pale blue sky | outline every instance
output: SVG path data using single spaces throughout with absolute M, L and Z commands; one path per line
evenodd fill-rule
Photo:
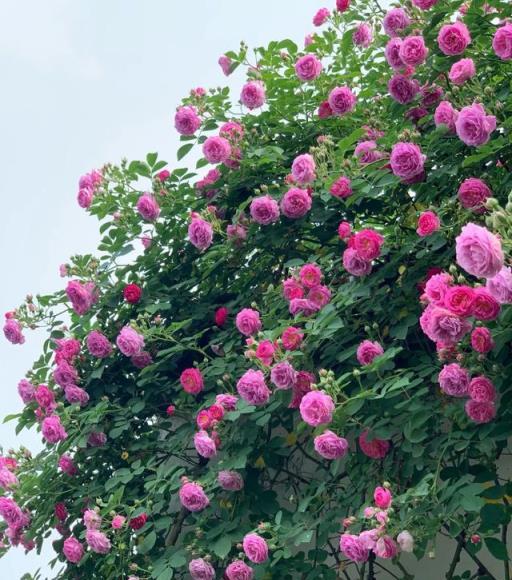
M 107 161 L 117 162 L 122 157 L 139 158 L 151 151 L 159 151 L 163 158 L 173 163 L 178 142 L 171 120 L 179 99 L 195 86 L 214 86 L 227 83 L 217 64 L 218 55 L 237 47 L 242 39 L 253 47 L 287 35 L 299 43 L 313 28 L 311 20 L 315 10 L 335 0 L 261 0 L 255 3 L 236 0 L 18 0 L 0 0 L 0 69 L 3 73 L 0 100 L 0 162 L 2 169 L 3 224 L 1 230 L 1 265 L 5 276 L 0 295 L 0 315 L 18 305 L 27 293 L 47 292 L 63 287 L 57 268 L 70 254 L 94 251 L 97 241 L 97 222 L 78 207 L 75 200 L 78 176 Z M 22 348 L 0 340 L 1 416 L 17 411 L 22 407 L 15 387 L 39 352 L 41 337 L 29 332 Z M 32 572 L 53 554 L 51 547 L 42 559 L 14 548 L 0 563 L 0 575 L 19 579 L 24 572 Z M 25 432 L 15 439 L 14 424 L 0 425 L 0 443 L 6 448 L 22 443 L 35 450 L 41 444 L 38 434 Z M 230 81 L 238 85 L 243 71 L 238 71 Z

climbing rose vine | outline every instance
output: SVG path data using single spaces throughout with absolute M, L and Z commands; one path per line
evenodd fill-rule
M 152 152 L 143 160 L 106 165 L 79 178 L 77 204 L 99 220 L 102 238 L 97 255 L 74 256 L 59 268 L 64 284 L 55 294 L 35 296 L 5 315 L 4 335 L 14 346 L 27 342 L 30 328 L 43 327 L 49 331 L 40 357 L 17 386 L 25 409 L 8 420 L 40 432 L 45 448 L 35 456 L 23 448 L 0 456 L 1 551 L 20 545 L 26 550 L 39 549 L 52 532 L 55 577 L 117 579 L 370 579 L 387 568 L 398 578 L 410 578 L 411 559 L 435 555 L 435 542 L 453 537 L 456 548 L 446 578 L 509 578 L 506 541 L 512 483 L 501 468 L 511 430 L 512 248 L 512 98 L 512 5 L 504 0 L 416 0 L 384 10 L 376 0 L 340 0 L 312 15 L 314 29 L 301 48 L 288 39 L 249 52 L 245 45 L 218 58 L 222 74 L 246 73 L 240 95 L 225 89 L 193 89 L 177 108 L 173 124 L 182 141 L 176 163 L 168 164 Z M 484 546 L 499 563 L 499 577 L 486 567 L 479 552 Z M 186 167 L 180 161 L 193 149 L 199 160 Z M 463 550 L 470 564 L 458 561 Z

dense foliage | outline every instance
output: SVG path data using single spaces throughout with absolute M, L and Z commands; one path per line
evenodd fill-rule
M 417 0 L 385 13 L 376 0 L 338 0 L 336 10 L 320 9 L 313 22 L 319 27 L 301 49 L 288 39 L 251 52 L 243 45 L 218 61 L 226 75 L 245 67 L 248 78 L 238 102 L 227 89 L 194 89 L 176 112 L 175 124 L 183 142 L 177 154 L 178 162 L 199 144 L 203 154 L 195 168 L 170 167 L 151 152 L 145 160 L 110 164 L 81 178 L 78 203 L 101 222 L 99 256 L 73 256 L 60 272 L 69 279 L 65 290 L 31 299 L 6 316 L 5 337 L 22 344 L 27 328 L 45 326 L 50 331 L 41 356 L 17 387 L 26 405 L 16 428 L 40 428 L 47 446 L 38 456 L 22 450 L 0 459 L 0 513 L 5 523 L 3 546 L 37 547 L 57 528 L 55 571 L 58 578 L 221 578 L 370 578 L 389 567 L 397 578 L 412 578 L 399 559 L 403 551 L 423 558 L 440 532 L 457 540 L 457 549 L 446 578 L 493 577 L 477 555 L 483 544 L 502 563 L 503 578 L 509 578 L 506 543 L 512 485 L 498 469 L 511 432 L 512 273 L 507 267 L 511 241 L 512 84 L 512 6 L 503 0 L 474 0 L 461 7 L 460 0 Z M 466 573 L 458 563 L 461 549 L 471 556 L 474 568 Z M 198 176 L 210 162 L 216 168 Z

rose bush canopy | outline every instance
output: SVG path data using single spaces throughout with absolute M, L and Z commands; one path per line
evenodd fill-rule
M 24 449 L 5 453 L 0 460 L 1 549 L 39 549 L 47 537 L 54 544 L 54 577 L 77 579 L 370 579 L 388 569 L 397 579 L 414 577 L 402 555 L 412 551 L 419 560 L 435 550 L 435 542 L 453 538 L 456 548 L 445 578 L 509 578 L 507 540 L 512 484 L 500 467 L 511 431 L 512 248 L 512 5 L 506 0 L 415 0 L 384 10 L 376 0 L 340 0 L 318 11 L 303 47 L 287 39 L 250 52 L 245 45 L 220 57 L 220 73 L 246 75 L 240 95 L 226 89 L 194 89 L 176 109 L 174 125 L 183 143 L 171 165 L 150 152 L 144 160 L 108 164 L 79 178 L 78 204 L 99 220 L 102 238 L 97 255 L 74 256 L 60 268 L 64 286 L 53 295 L 31 297 L 5 316 L 4 336 L 14 344 L 23 344 L 31 327 L 48 328 L 43 353 L 17 387 L 25 410 L 7 419 L 41 431 L 45 450 L 35 455 Z M 499 563 L 497 576 L 481 560 L 483 548 Z M 188 167 L 182 159 L 194 149 L 199 160 Z M 458 561 L 462 551 L 469 556 L 470 567 Z

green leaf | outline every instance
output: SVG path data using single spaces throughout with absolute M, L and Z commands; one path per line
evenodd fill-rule
M 503 561 L 507 561 L 509 559 L 508 556 L 507 549 L 503 542 L 493 537 L 488 537 L 490 538 L 485 538 L 485 543 L 491 554 L 496 558 Z
M 152 549 L 155 544 L 157 539 L 157 535 L 155 531 L 150 531 L 144 538 L 141 544 L 138 545 L 137 549 L 140 554 L 146 554 Z
M 190 152 L 194 145 L 193 143 L 187 143 L 179 148 L 177 152 L 177 159 L 178 161 L 182 159 Z
M 215 554 L 220 558 L 223 559 L 227 556 L 231 549 L 231 541 L 230 537 L 225 535 L 221 537 L 213 544 L 212 549 Z

